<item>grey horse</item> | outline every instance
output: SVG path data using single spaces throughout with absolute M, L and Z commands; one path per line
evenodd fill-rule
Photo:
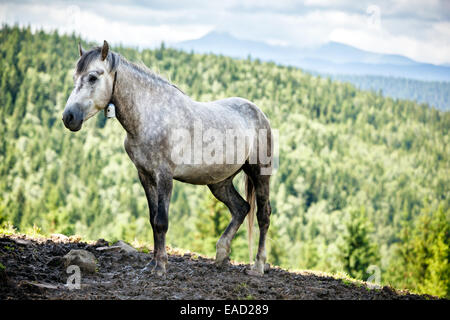
M 177 87 L 145 67 L 129 62 L 122 56 L 110 50 L 106 40 L 103 45 L 86 51 L 79 44 L 78 49 L 80 55 L 73 78 L 75 86 L 68 99 L 63 114 L 64 125 L 72 131 L 80 130 L 84 121 L 112 103 L 115 108 L 116 117 L 127 133 L 124 144 L 127 153 L 135 165 L 147 198 L 154 241 L 154 256 L 144 270 L 161 275 L 166 273 L 167 255 L 165 245 L 165 235 L 168 229 L 168 215 L 173 179 L 187 183 L 208 186 L 214 196 L 226 205 L 233 218 L 216 244 L 216 265 L 223 266 L 229 259 L 231 241 L 247 215 L 249 223 L 249 243 L 251 255 L 251 238 L 255 206 L 260 233 L 258 249 L 254 265 L 247 273 L 257 275 L 263 275 L 266 258 L 265 240 L 270 222 L 269 182 L 272 165 L 273 137 L 268 119 L 256 105 L 246 99 L 234 97 L 210 102 L 197 102 L 186 95 Z M 233 179 L 242 169 L 245 175 L 247 201 L 242 198 L 233 185 Z

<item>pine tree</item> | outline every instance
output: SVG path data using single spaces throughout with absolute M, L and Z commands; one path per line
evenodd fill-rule
M 354 278 L 365 280 L 367 273 L 367 268 L 378 261 L 378 257 L 377 246 L 372 241 L 369 236 L 372 228 L 369 223 L 365 212 L 365 208 L 362 206 L 360 210 L 354 210 L 350 211 L 350 217 L 346 224 L 346 233 L 343 237 L 343 242 L 340 247 L 340 257 L 344 267 L 344 271 Z
M 449 220 L 448 210 L 444 210 L 444 205 L 440 205 L 434 213 L 427 207 L 416 220 L 412 222 L 405 219 L 402 222 L 402 228 L 392 264 L 388 271 L 389 282 L 401 288 L 409 289 L 421 293 L 425 293 L 445 297 L 449 297 L 450 276 L 449 251 L 450 242 L 449 237 Z
M 389 284 L 397 286 L 401 288 L 414 288 L 415 280 L 410 267 L 414 262 L 413 247 L 411 239 L 413 235 L 413 229 L 412 222 L 410 219 L 408 210 L 406 208 L 401 215 L 400 224 L 401 229 L 398 234 L 398 239 L 394 245 L 394 257 L 389 265 L 385 279 Z
M 449 249 L 450 243 L 448 213 L 447 211 L 447 218 L 442 205 L 436 211 L 431 214 L 426 212 L 418 219 L 414 236 L 412 240 L 413 252 L 413 257 L 409 262 L 409 266 L 416 281 L 418 292 L 449 297 L 450 293 L 450 278 Z

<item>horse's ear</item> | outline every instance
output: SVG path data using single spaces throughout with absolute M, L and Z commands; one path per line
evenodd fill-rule
M 78 49 L 80 57 L 85 53 L 85 51 L 82 47 L 80 42 L 78 42 Z
M 104 40 L 104 42 L 101 53 L 102 60 L 105 60 L 108 54 L 109 50 L 109 46 L 106 40 Z
M 117 54 L 113 52 L 111 52 L 110 69 L 110 71 L 111 73 L 116 71 L 120 62 L 120 56 Z

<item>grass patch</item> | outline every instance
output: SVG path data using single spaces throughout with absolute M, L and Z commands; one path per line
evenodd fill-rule
M 8 236 L 12 235 L 17 234 L 17 230 L 14 227 L 10 222 L 7 222 L 0 225 L 0 236 Z

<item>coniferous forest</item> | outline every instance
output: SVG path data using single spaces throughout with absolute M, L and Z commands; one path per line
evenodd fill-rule
M 450 208 L 450 147 L 449 142 L 450 114 L 424 104 L 384 97 L 378 93 L 358 90 L 352 85 L 308 74 L 299 69 L 261 62 L 256 59 L 237 60 L 222 56 L 194 54 L 167 48 L 162 44 L 159 49 L 147 50 L 119 47 L 112 48 L 131 61 L 144 64 L 179 87 L 195 100 L 206 101 L 233 96 L 244 97 L 256 103 L 270 119 L 272 128 L 279 130 L 280 153 L 278 170 L 271 179 L 271 199 L 272 213 L 268 239 L 268 263 L 291 269 L 310 269 L 336 273 L 344 272 L 354 278 L 366 280 L 377 271 L 382 284 L 445 297 L 450 295 L 449 236 Z M 3 230 L 14 228 L 20 232 L 77 234 L 87 239 L 99 239 L 153 242 L 146 199 L 135 169 L 122 145 L 126 134 L 116 119 L 107 120 L 102 113 L 89 120 L 81 131 L 73 133 L 64 128 L 61 114 L 73 85 L 72 74 L 78 57 L 77 44 L 80 38 L 3 25 L 0 31 L 0 220 Z M 216 242 L 230 219 L 227 209 L 213 197 L 206 186 L 193 186 L 175 182 L 170 208 L 167 241 L 169 245 L 213 256 Z M 246 228 L 243 224 L 232 244 L 232 260 L 248 261 Z M 99 44 L 82 42 L 84 48 Z M 242 190 L 241 180 L 239 176 L 235 184 Z
M 430 81 L 423 81 L 411 79 L 379 76 L 369 75 L 365 76 L 355 75 L 330 75 L 331 79 L 353 83 L 358 89 L 380 91 L 385 96 L 413 100 L 419 103 L 427 103 L 443 111 L 449 111 L 450 105 L 450 82 Z

